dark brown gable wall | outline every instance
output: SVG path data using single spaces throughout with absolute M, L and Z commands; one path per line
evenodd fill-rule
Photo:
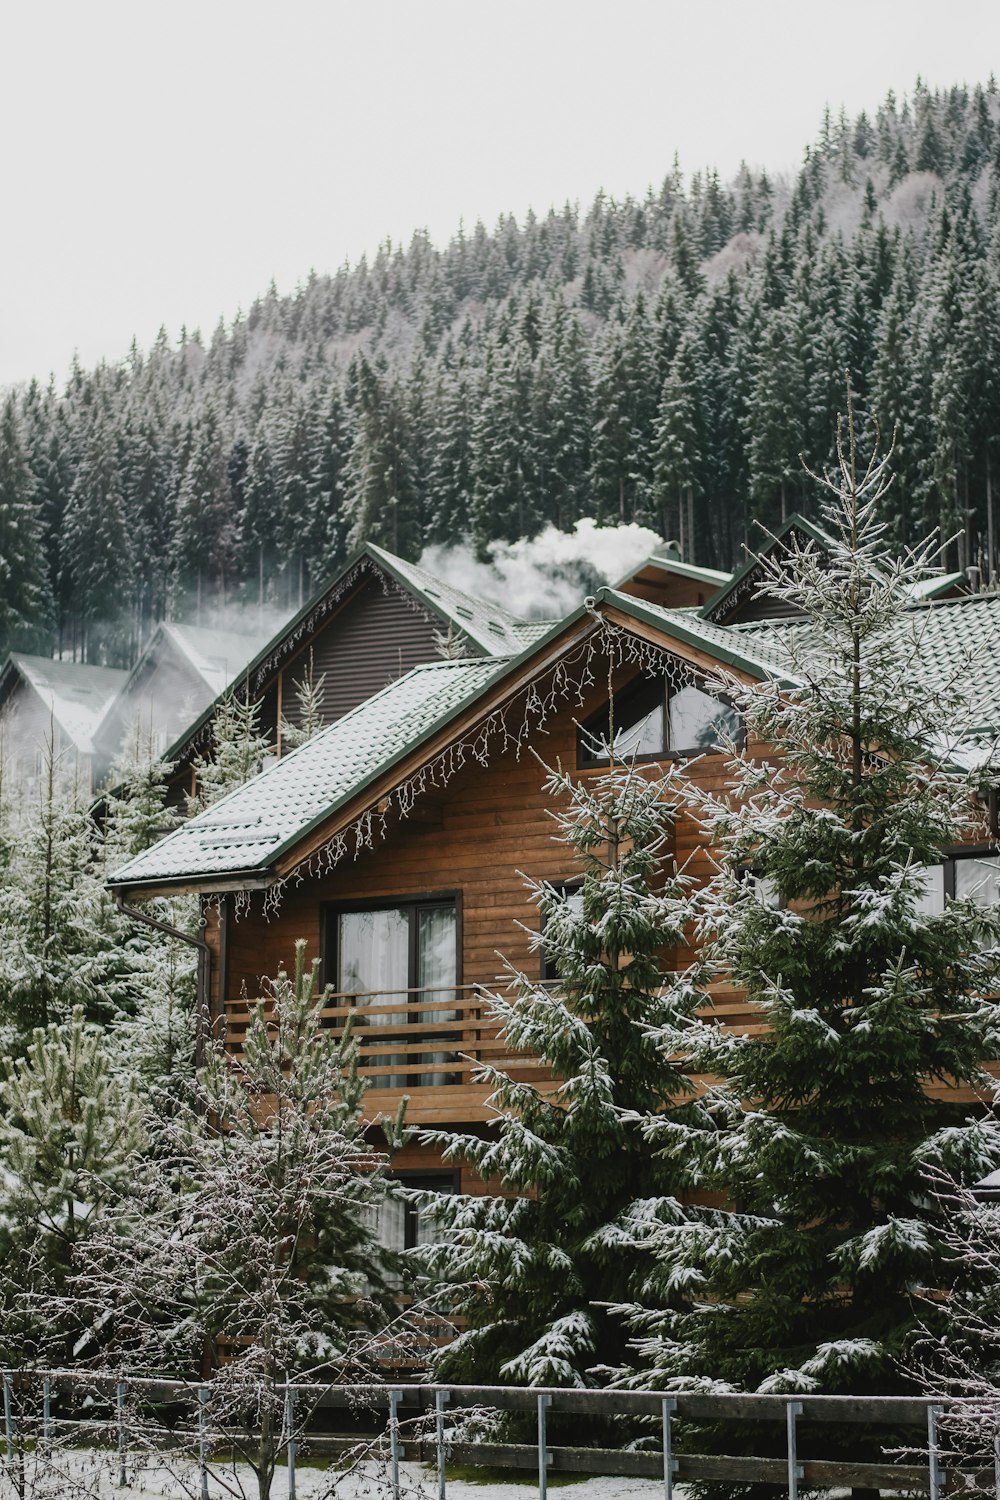
M 434 643 L 435 626 L 392 587 L 387 591 L 377 579 L 370 579 L 353 599 L 320 630 L 312 643 L 314 678 L 326 677 L 323 693 L 323 715 L 326 723 L 333 722 L 416 665 L 434 660 L 437 655 Z M 309 673 L 309 646 L 282 670 L 282 713 L 287 720 L 297 724 L 299 716 L 295 684 Z

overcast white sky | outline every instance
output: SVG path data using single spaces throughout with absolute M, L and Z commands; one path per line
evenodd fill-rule
M 166 0 L 38 0 L 10 2 L 0 22 L 0 113 L 5 211 L 0 239 L 0 384 L 55 372 L 61 382 L 75 349 L 84 363 L 123 357 L 134 333 L 147 346 L 162 322 L 174 337 L 183 323 L 208 333 L 275 280 L 280 290 L 372 249 L 386 236 L 406 240 L 417 225 L 446 242 L 458 224 L 590 197 L 600 187 L 617 197 L 663 179 L 677 150 L 686 173 L 711 163 L 728 177 L 742 158 L 773 171 L 796 166 L 825 106 L 875 109 L 887 90 L 908 91 L 919 72 L 931 85 L 983 81 L 1000 62 L 1000 0 L 615 0 Z

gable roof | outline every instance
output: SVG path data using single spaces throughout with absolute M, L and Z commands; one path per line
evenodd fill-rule
M 475 597 L 439 579 L 417 565 L 407 562 L 370 542 L 364 550 L 380 562 L 387 572 L 411 591 L 430 611 L 462 633 L 480 650 L 490 655 L 507 654 L 518 651 L 544 633 L 554 622 L 550 620 L 524 621 L 496 604 Z M 530 639 L 525 641 L 525 632 Z
M 684 562 L 670 553 L 652 555 L 613 585 L 616 590 L 622 590 L 626 584 L 648 569 L 665 573 L 696 582 L 705 584 L 718 590 L 723 588 L 732 581 L 733 575 L 729 572 Z
M 286 660 L 298 654 L 308 640 L 349 594 L 369 577 L 377 577 L 397 587 L 443 627 L 462 633 L 477 653 L 491 657 L 518 654 L 551 629 L 553 621 L 522 621 L 498 606 L 487 604 L 433 578 L 430 574 L 371 543 L 366 543 L 334 578 L 326 584 L 234 674 L 246 680 L 250 694 L 259 693 L 273 672 Z M 205 732 L 216 711 L 223 689 L 163 753 L 166 760 L 176 760 Z
M 461 733 L 455 726 L 460 721 L 467 726 L 470 714 L 488 715 L 501 697 L 532 681 L 555 664 L 566 647 L 598 628 L 602 619 L 654 638 L 658 644 L 691 647 L 716 663 L 760 680 L 781 677 L 786 654 L 764 642 L 746 641 L 689 613 L 667 610 L 609 588 L 605 588 L 515 657 L 439 661 L 414 668 L 261 774 L 110 875 L 113 887 L 159 889 L 184 883 L 206 889 L 267 885 L 279 877 L 276 867 L 324 823 L 331 821 L 378 780 L 381 789 L 400 776 L 402 764 L 433 739 Z
M 750 553 L 746 561 L 733 573 L 731 577 L 703 607 L 702 614 L 706 620 L 720 622 L 737 607 L 744 597 L 752 597 L 757 593 L 753 575 L 760 565 L 758 554 Z M 796 531 L 802 538 L 812 541 L 825 552 L 834 545 L 834 540 L 827 531 L 795 511 L 761 549 L 761 555 L 769 555 L 779 548 Z
M 164 621 L 154 634 L 135 670 L 150 653 L 153 643 L 160 632 L 174 644 L 180 653 L 204 681 L 214 697 L 223 692 L 240 674 L 249 662 L 273 637 L 273 631 L 249 628 L 238 632 Z
M 444 660 L 416 667 L 254 778 L 181 826 L 176 831 L 108 876 L 113 886 L 132 886 L 181 878 L 203 881 L 219 874 L 255 874 L 269 866 L 378 774 L 404 755 L 505 668 L 506 660 L 496 658 Z
M 128 673 L 122 670 L 62 661 L 19 653 L 10 653 L 0 674 L 0 701 L 7 697 L 18 676 L 32 688 L 61 729 L 81 753 L 93 754 L 93 734 L 101 718 L 127 679 Z

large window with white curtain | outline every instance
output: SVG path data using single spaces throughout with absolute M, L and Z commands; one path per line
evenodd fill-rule
M 385 1032 L 384 1041 L 379 1041 L 379 1057 L 390 1071 L 370 1077 L 374 1087 L 408 1086 L 407 1054 L 386 1052 L 386 1045 L 398 1036 L 403 1041 L 408 1024 L 444 1023 L 454 1019 L 458 970 L 458 928 L 456 900 L 449 897 L 401 902 L 378 907 L 346 907 L 330 912 L 326 938 L 326 976 L 337 994 L 355 998 L 361 1024 Z M 445 1054 L 430 1047 L 415 1060 L 421 1065 L 420 1083 L 446 1083 L 447 1075 L 424 1072 L 426 1063 L 446 1060 Z M 422 1037 L 430 1045 L 435 1039 L 430 1031 Z

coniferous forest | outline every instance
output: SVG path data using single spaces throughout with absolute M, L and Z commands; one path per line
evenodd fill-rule
M 737 563 L 754 517 L 772 526 L 793 509 L 814 510 L 817 486 L 802 467 L 826 465 L 849 371 L 863 425 L 897 429 L 890 515 L 899 544 L 940 525 L 952 537 L 951 565 L 978 564 L 990 580 L 996 551 L 992 493 L 1000 456 L 1000 93 L 989 84 L 887 98 L 874 116 L 826 115 L 793 180 L 743 168 L 731 184 L 710 170 L 685 179 L 677 167 L 641 201 L 598 196 L 592 204 L 459 231 L 443 250 L 417 232 L 407 249 L 386 244 L 373 259 L 310 278 L 287 298 L 273 288 L 230 324 L 133 347 L 126 359 L 7 392 L 0 410 L 0 649 L 17 647 L 127 665 L 159 618 L 200 617 L 231 602 L 295 606 L 366 538 L 415 559 L 426 545 L 469 538 L 477 549 L 591 515 L 605 523 L 639 520 L 679 543 L 686 559 L 723 568 Z

